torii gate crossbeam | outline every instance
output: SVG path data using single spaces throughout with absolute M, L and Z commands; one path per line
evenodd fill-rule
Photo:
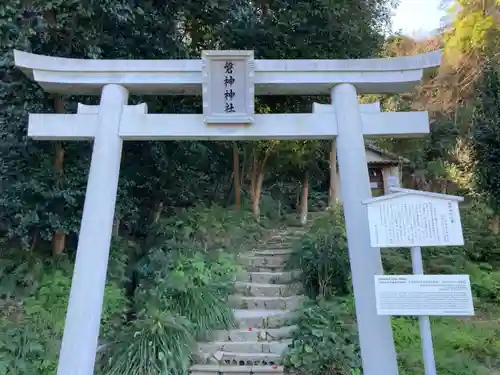
M 255 123 L 250 127 L 214 127 L 205 125 L 203 115 L 179 114 L 145 114 L 145 106 L 127 106 L 123 109 L 126 116 L 120 120 L 119 135 L 124 140 L 250 140 L 269 139 L 273 140 L 302 139 L 333 139 L 338 135 L 337 126 L 337 117 L 335 113 L 291 114 L 270 114 L 256 115 Z M 98 106 L 86 110 L 81 104 L 78 114 L 31 114 L 29 120 L 28 137 L 39 140 L 88 140 L 93 139 L 97 131 L 99 121 Z M 429 132 L 428 112 L 386 112 L 384 113 L 360 113 L 364 137 L 412 137 L 421 136 Z M 282 124 L 278 128 L 275 124 Z
M 398 370 L 389 317 L 377 315 L 374 291 L 374 275 L 383 273 L 379 249 L 370 247 L 367 211 L 362 202 L 371 197 L 363 136 L 418 136 L 428 132 L 428 117 L 426 112 L 408 113 L 368 113 L 358 104 L 357 93 L 391 93 L 408 91 L 421 80 L 424 69 L 439 66 L 441 53 L 437 52 L 417 56 L 386 59 L 342 60 L 255 60 L 255 94 L 310 95 L 331 94 L 332 111 L 318 111 L 312 114 L 280 115 L 256 115 L 253 126 L 235 128 L 206 126 L 201 115 L 147 115 L 145 105 L 127 106 L 129 92 L 136 94 L 199 95 L 202 91 L 202 62 L 198 60 L 84 60 L 56 58 L 15 51 L 15 64 L 48 92 L 101 95 L 100 106 L 80 106 L 76 115 L 30 115 L 29 136 L 39 139 L 95 139 L 80 232 L 75 266 L 57 375 L 92 375 L 94 367 L 113 221 L 123 140 L 216 139 L 336 139 L 341 188 L 343 199 L 364 375 L 398 375 Z

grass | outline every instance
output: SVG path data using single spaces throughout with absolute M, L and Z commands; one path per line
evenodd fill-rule
M 431 319 L 432 332 L 437 370 L 440 375 L 483 375 L 493 374 L 500 369 L 500 325 L 494 320 L 461 319 L 453 317 L 437 317 Z M 398 354 L 401 375 L 424 375 L 424 370 L 421 352 L 421 345 L 417 318 L 393 318 L 394 337 Z M 500 316 L 500 309 L 495 313 Z
M 500 306 L 498 302 L 498 272 L 485 269 L 467 259 L 464 254 L 464 249 L 449 249 L 424 249 L 424 257 L 426 266 L 426 272 L 436 274 L 470 274 L 476 315 L 472 317 L 431 317 L 431 325 L 437 371 L 438 375 L 488 375 L 497 374 L 500 369 Z M 424 375 L 424 367 L 422 357 L 418 318 L 414 317 L 400 317 L 392 319 L 400 371 L 400 375 Z M 384 263 L 392 274 L 401 273 L 405 274 L 412 273 L 408 254 L 401 249 L 384 251 Z

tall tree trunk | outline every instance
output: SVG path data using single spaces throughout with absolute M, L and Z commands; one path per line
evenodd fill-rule
M 261 195 L 264 176 L 264 170 L 269 154 L 270 153 L 266 152 L 261 162 L 259 162 L 258 158 L 256 153 L 254 153 L 253 158 L 251 178 L 250 182 L 251 186 L 252 211 L 254 216 L 257 221 L 260 220 L 260 199 Z
M 250 192 L 252 204 L 254 202 L 255 198 L 256 183 L 258 175 L 258 171 L 257 158 L 254 151 L 251 158 L 252 158 L 251 162 L 250 183 Z
M 55 152 L 53 165 L 54 177 L 56 184 L 61 184 L 63 179 L 63 174 L 65 150 L 64 149 L 61 142 L 55 142 Z M 52 243 L 52 248 L 53 254 L 61 254 L 65 248 L 66 234 L 60 230 L 56 230 L 53 234 Z M 53 101 L 54 112 L 60 114 L 65 113 L 64 101 L 60 98 L 55 98 Z M 44 17 L 49 25 L 55 27 L 57 22 L 55 10 L 51 10 L 44 13 Z M 64 209 L 64 205 L 59 205 L 56 209 L 60 216 L 62 216 Z
M 243 147 L 243 160 L 241 164 L 240 182 L 240 186 L 243 186 L 246 180 L 248 172 L 246 169 L 248 156 L 247 157 L 248 153 L 247 147 Z
M 301 200 L 300 199 L 301 195 L 300 182 L 297 183 L 298 187 L 296 190 L 295 205 L 295 209 L 296 209 L 298 214 L 300 215 L 300 204 Z
M 490 225 L 490 229 L 492 230 L 493 234 L 498 235 L 500 232 L 500 216 L 498 215 L 494 215 L 492 218 Z
M 300 210 L 300 223 L 301 225 L 305 225 L 307 224 L 308 214 L 308 207 L 309 185 L 308 172 L 306 169 L 304 172 L 302 186 L 302 193 L 300 205 L 301 209 Z
M 270 16 L 270 8 L 269 1 L 267 0 L 260 0 L 259 3 L 259 4 L 261 11 L 261 19 L 263 20 L 268 17 Z
M 158 200 L 153 203 L 153 207 L 151 213 L 151 217 L 150 219 L 152 224 L 156 224 L 160 218 L 163 211 L 164 203 L 161 201 Z
M 241 206 L 241 187 L 240 178 L 239 171 L 240 173 L 239 167 L 240 169 L 239 160 L 239 151 L 237 142 L 233 142 L 233 163 L 234 173 L 233 177 L 234 181 L 235 206 L 237 210 L 240 210 Z
M 220 178 L 219 178 L 214 189 L 212 193 L 212 195 L 210 199 L 211 202 L 214 202 L 216 198 L 218 191 L 220 184 L 221 186 L 222 180 L 226 177 L 224 176 Z
M 54 177 L 57 185 L 62 184 L 64 169 L 64 161 L 65 151 L 61 142 L 55 142 L 55 151 L 53 168 L 54 172 Z M 62 254 L 65 248 L 66 235 L 63 231 L 57 230 L 53 233 L 52 248 L 53 254 Z M 53 103 L 55 113 L 65 113 L 64 103 L 62 99 L 56 98 Z M 60 216 L 62 216 L 64 211 L 64 204 L 60 204 L 56 209 Z
M 229 189 L 226 194 L 224 200 L 226 206 L 229 206 L 231 203 L 231 198 L 233 193 L 234 187 L 234 171 L 231 175 L 230 185 Z
M 333 140 L 331 144 L 330 159 L 330 172 L 329 195 L 329 200 L 328 204 L 331 206 L 336 203 L 337 203 L 339 198 L 339 194 L 336 183 L 337 179 L 337 167 L 336 144 L 336 140 Z
M 112 233 L 113 236 L 118 236 L 120 232 L 120 228 L 121 220 L 117 217 L 115 216 L 113 224 Z
M 263 173 L 259 172 L 257 179 L 257 181 L 255 187 L 254 198 L 252 202 L 252 212 L 257 221 L 261 220 L 260 219 L 260 201 L 262 186 L 263 177 Z

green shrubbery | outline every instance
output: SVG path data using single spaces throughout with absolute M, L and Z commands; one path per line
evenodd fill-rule
M 161 218 L 151 229 L 144 250 L 136 259 L 133 275 L 135 284 L 132 310 L 135 318 L 125 323 L 112 344 L 108 345 L 102 354 L 102 372 L 107 375 L 166 374 L 186 374 L 195 340 L 207 339 L 211 331 L 235 326 L 232 311 L 227 304 L 227 297 L 232 292 L 235 276 L 238 271 L 234 258 L 237 253 L 259 239 L 263 229 L 247 212 L 240 213 L 216 206 L 208 208 L 201 206 L 194 209 L 178 212 L 173 216 Z
M 216 205 L 208 206 L 200 205 L 192 209 L 176 211 L 173 215 L 161 218 L 150 230 L 150 237 L 155 245 L 164 241 L 174 241 L 178 243 L 193 245 L 209 250 L 218 249 L 225 249 L 234 253 L 243 250 L 247 246 L 260 238 L 264 228 L 270 224 L 267 217 L 263 216 L 259 222 L 254 220 L 250 209 L 244 209 L 237 211 Z
M 301 278 L 308 296 L 313 298 L 311 304 L 305 307 L 298 321 L 299 331 L 295 333 L 294 341 L 286 358 L 286 364 L 293 372 L 313 374 L 349 375 L 360 373 L 359 349 L 355 339 L 357 335 L 352 296 L 350 292 L 350 273 L 344 224 L 341 208 L 337 207 L 313 221 L 310 231 L 300 239 L 290 260 L 289 267 L 302 270 Z M 441 274 L 460 273 L 470 274 L 477 316 L 470 320 L 452 318 L 432 318 L 432 326 L 438 370 L 439 374 L 468 375 L 487 374 L 500 367 L 500 329 L 496 320 L 500 313 L 498 306 L 500 295 L 500 273 L 494 265 L 498 264 L 500 251 L 500 238 L 492 233 L 489 228 L 490 217 L 486 208 L 480 205 L 474 205 L 461 212 L 464 231 L 465 247 L 423 248 L 423 255 L 427 273 Z M 393 318 L 392 322 L 401 375 L 423 374 L 423 368 L 417 318 Z M 411 262 L 409 249 L 383 249 L 383 259 L 385 271 L 392 274 L 411 274 Z
M 238 269 L 233 256 L 259 239 L 268 220 L 257 224 L 248 212 L 240 213 L 217 206 L 209 207 L 202 206 L 179 212 L 174 216 L 160 218 L 149 230 L 149 236 L 140 242 L 114 237 L 110 258 L 101 329 L 101 339 L 96 373 L 106 375 L 185 374 L 195 341 L 207 338 L 209 331 L 232 326 L 234 322 L 231 309 L 227 308 L 227 296 L 232 292 L 235 275 Z M 17 250 L 0 252 L 0 329 L 2 333 L 0 340 L 0 375 L 47 375 L 55 373 L 71 283 L 73 260 L 66 255 L 52 257 L 46 253 L 24 252 Z
M 293 338 L 293 343 L 287 356 L 285 358 L 284 365 L 298 375 L 322 375 L 345 374 L 351 375 L 352 371 L 360 367 L 360 361 L 358 340 L 355 320 L 352 312 L 353 306 L 352 299 L 330 299 L 320 298 L 305 306 L 297 323 L 298 329 Z
M 348 258 L 347 241 L 342 209 L 338 206 L 325 212 L 325 214 L 316 218 L 307 233 L 297 242 L 286 267 L 291 270 L 301 269 L 300 281 L 308 296 L 314 298 L 318 297 L 327 298 L 334 296 L 341 296 L 349 294 L 351 288 L 349 259 Z
M 55 374 L 60 342 L 62 336 L 71 282 L 72 263 L 65 255 L 51 260 L 40 260 L 40 254 L 22 255 L 15 251 L 6 250 L 1 253 L 0 263 L 1 269 L 0 285 L 6 289 L 2 290 L 0 302 L 0 329 L 2 333 L 0 340 L 0 374 L 25 375 L 44 375 Z M 110 279 L 105 291 L 105 300 L 102 319 L 102 336 L 106 337 L 120 321 L 128 305 L 122 287 Z

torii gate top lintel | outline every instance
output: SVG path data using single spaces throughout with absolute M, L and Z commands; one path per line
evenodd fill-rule
M 40 55 L 14 50 L 15 65 L 27 75 L 40 84 L 45 91 L 55 93 L 99 95 L 103 86 L 107 84 L 118 84 L 124 86 L 133 94 L 192 95 L 202 95 L 202 59 L 180 60 L 98 60 L 63 58 Z M 394 93 L 407 92 L 420 82 L 424 69 L 440 66 L 442 51 L 436 51 L 418 55 L 389 58 L 332 60 L 273 60 L 255 59 L 255 95 L 329 95 L 332 85 L 343 83 L 353 84 L 359 93 Z

